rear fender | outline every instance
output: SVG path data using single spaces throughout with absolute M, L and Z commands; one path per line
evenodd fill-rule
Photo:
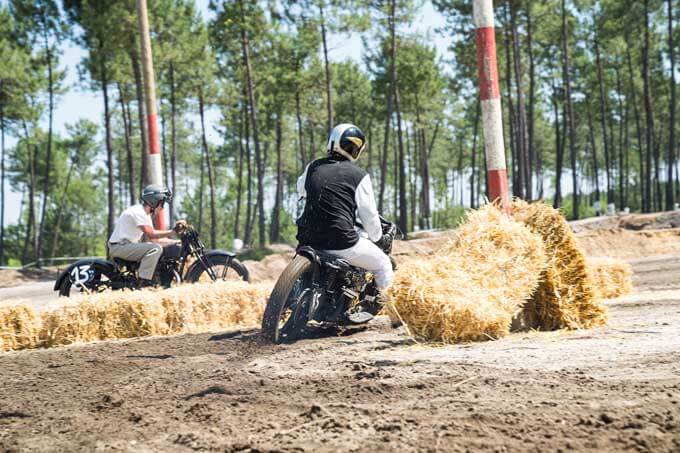
M 314 282 L 318 282 L 321 270 L 321 259 L 317 251 L 311 247 L 307 246 L 299 246 L 296 251 L 296 255 L 303 256 L 307 258 L 312 262 L 313 266 L 313 278 Z
M 107 274 L 109 275 L 115 272 L 115 266 L 111 263 L 105 260 L 99 259 L 92 260 L 80 260 L 72 264 L 63 271 L 56 280 L 53 290 L 58 291 L 65 280 L 70 278 L 71 273 L 73 272 L 75 268 L 82 268 L 86 273 L 85 266 L 90 266 L 86 269 L 93 269 L 96 274 Z

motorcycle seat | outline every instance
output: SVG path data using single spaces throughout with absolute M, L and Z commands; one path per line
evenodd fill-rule
M 327 253 L 317 252 L 320 259 L 323 263 L 329 266 L 336 267 L 342 269 L 347 269 L 352 266 L 344 259 L 338 257 L 332 254 Z
M 353 269 L 356 271 L 365 271 L 365 270 L 352 265 L 346 260 L 330 253 L 320 251 L 316 250 L 314 252 L 319 259 L 323 265 L 337 269 L 337 270 L 346 271 Z
M 114 257 L 113 260 L 116 266 L 120 268 L 124 267 L 130 270 L 139 266 L 139 262 L 125 260 L 125 259 Z

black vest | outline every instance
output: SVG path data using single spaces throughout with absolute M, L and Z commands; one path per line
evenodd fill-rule
M 355 223 L 357 206 L 355 198 L 356 189 L 367 173 L 353 162 L 327 157 L 315 161 L 308 166 L 305 184 L 305 189 L 307 193 L 305 207 L 302 215 L 297 221 L 298 230 L 297 239 L 301 245 L 307 245 L 317 249 L 334 250 L 340 250 L 350 248 L 358 242 L 359 237 L 354 227 Z

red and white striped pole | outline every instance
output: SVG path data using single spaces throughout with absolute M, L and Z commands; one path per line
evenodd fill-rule
M 146 0 L 136 0 L 139 29 L 141 40 L 141 50 L 145 100 L 147 116 L 149 143 L 148 170 L 149 182 L 152 184 L 163 185 L 162 167 L 157 121 L 155 90 L 155 84 L 149 27 L 147 8 L 147 4 Z M 155 215 L 154 222 L 157 229 L 165 229 L 166 225 L 164 209 L 162 208 L 155 210 Z
M 493 5 L 492 0 L 473 0 L 473 18 L 476 29 L 476 43 L 481 105 L 487 167 L 487 172 L 490 199 L 495 202 L 499 201 L 503 209 L 509 209 L 510 203 L 504 145 L 502 118 L 496 50 Z

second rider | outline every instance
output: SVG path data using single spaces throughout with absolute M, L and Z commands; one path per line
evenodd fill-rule
M 297 182 L 297 190 L 300 196 L 305 199 L 305 205 L 302 215 L 297 221 L 298 231 L 297 238 L 299 243 L 338 256 L 354 266 L 365 269 L 373 274 L 377 288 L 381 293 L 388 287 L 393 277 L 393 270 L 391 260 L 376 243 L 380 244 L 384 241 L 391 241 L 391 238 L 384 237 L 370 176 L 355 163 L 366 146 L 365 136 L 359 128 L 351 124 L 339 124 L 331 131 L 327 146 L 328 155 L 309 164 Z M 360 311 L 350 315 L 350 321 L 363 324 L 373 316 L 366 312 Z M 364 229 L 356 227 L 357 215 Z

